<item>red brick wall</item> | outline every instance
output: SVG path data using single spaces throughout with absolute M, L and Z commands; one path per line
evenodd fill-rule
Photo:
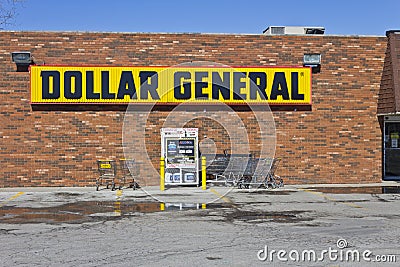
M 14 51 L 30 51 L 37 61 L 43 60 L 48 64 L 135 66 L 154 65 L 174 65 L 190 61 L 211 61 L 234 66 L 287 66 L 302 65 L 303 53 L 322 53 L 321 72 L 313 75 L 313 103 L 309 111 L 283 109 L 273 111 L 276 125 L 277 141 L 276 156 L 284 158 L 277 172 L 288 183 L 358 183 L 379 182 L 381 178 L 381 133 L 376 115 L 378 94 L 380 86 L 386 47 L 386 37 L 326 36 L 289 36 L 194 34 L 77 33 L 73 32 L 0 32 L 0 94 L 1 98 L 0 159 L 0 187 L 23 186 L 80 186 L 93 185 L 97 176 L 95 158 L 123 158 L 122 139 L 122 125 L 125 111 L 121 107 L 101 106 L 80 109 L 73 107 L 66 110 L 58 106 L 46 106 L 49 110 L 34 108 L 29 103 L 29 73 L 15 73 L 16 66 L 11 61 L 10 53 Z M 154 111 L 147 122 L 149 128 L 146 132 L 147 147 L 153 163 L 157 169 L 159 154 L 159 125 L 169 113 L 160 108 Z M 200 127 L 200 136 L 214 137 L 219 152 L 229 147 L 222 128 L 205 119 L 199 119 L 187 125 Z M 251 151 L 257 154 L 258 144 L 254 119 L 250 112 L 240 111 L 239 115 L 243 120 L 250 135 Z M 147 173 L 148 166 L 140 170 L 144 184 L 157 184 L 158 178 Z

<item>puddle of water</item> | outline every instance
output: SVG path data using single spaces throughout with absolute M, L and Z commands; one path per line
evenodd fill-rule
M 309 221 L 314 220 L 301 215 L 306 211 L 286 211 L 276 212 L 254 211 L 245 211 L 238 209 L 239 205 L 235 205 L 228 203 L 212 203 L 208 204 L 190 203 L 170 203 L 148 202 L 139 202 L 126 200 L 124 201 L 87 201 L 68 203 L 59 206 L 31 208 L 25 207 L 4 206 L 0 208 L 0 223 L 20 224 L 29 223 L 45 223 L 49 224 L 72 223 L 81 223 L 114 220 L 136 216 L 141 213 L 149 213 L 171 211 L 176 212 L 176 211 L 221 209 L 223 211 L 217 216 L 221 216 L 225 222 L 230 222 L 241 221 L 247 223 L 254 224 L 267 222 L 290 223 Z M 203 213 L 199 216 L 208 216 Z
M 300 215 L 306 211 L 285 211 L 279 212 L 247 211 L 243 211 L 237 210 L 232 213 L 228 213 L 226 216 L 226 220 L 231 222 L 236 221 L 240 221 L 248 223 L 253 223 L 255 224 L 267 222 L 288 223 L 294 223 L 299 222 L 310 221 L 314 219 L 312 218 L 303 217 Z
M 366 187 L 320 187 L 306 188 L 306 190 L 313 190 L 324 193 L 339 194 L 400 194 L 400 186 L 368 186 Z
M 92 222 L 134 216 L 140 213 L 147 213 L 167 211 L 186 210 L 211 209 L 225 207 L 227 206 L 223 204 L 207 204 L 170 203 L 148 202 L 118 201 L 84 201 L 64 204 L 59 206 L 35 208 L 30 208 L 7 206 L 0 207 L 0 223 L 60 223 L 75 223 Z

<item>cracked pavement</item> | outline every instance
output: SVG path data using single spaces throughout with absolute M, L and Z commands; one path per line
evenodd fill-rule
M 277 259 L 260 261 L 256 254 L 266 246 L 271 250 L 299 250 L 310 249 L 320 251 L 330 247 L 338 249 L 336 242 L 341 238 L 346 240 L 348 245 L 345 249 L 371 250 L 374 255 L 395 255 L 400 262 L 400 191 L 396 191 L 397 183 L 387 183 L 375 185 L 348 185 L 353 190 L 347 190 L 337 186 L 287 186 L 276 190 L 229 189 L 222 187 L 213 187 L 203 191 L 199 188 L 171 188 L 161 193 L 156 187 L 139 190 L 124 189 L 120 191 L 102 190 L 98 192 L 91 188 L 0 188 L 0 218 L 1 266 L 222 266 L 375 266 L 398 265 L 394 263 L 332 261 L 328 258 L 318 262 L 281 261 Z M 391 189 L 390 193 L 383 192 L 382 185 Z

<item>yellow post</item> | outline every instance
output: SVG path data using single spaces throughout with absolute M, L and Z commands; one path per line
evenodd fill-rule
M 165 190 L 165 159 L 166 158 L 162 157 L 160 159 L 160 190 L 163 191 Z
M 201 163 L 202 175 L 202 190 L 206 190 L 206 157 L 204 156 L 201 157 L 202 165 Z

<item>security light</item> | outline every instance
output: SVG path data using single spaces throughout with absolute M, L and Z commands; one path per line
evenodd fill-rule
M 321 55 L 319 54 L 304 54 L 303 62 L 303 66 L 310 67 L 312 68 L 312 72 L 314 73 L 318 73 L 320 72 L 321 62 Z
M 27 72 L 30 65 L 34 64 L 34 63 L 32 59 L 31 54 L 30 52 L 13 52 L 11 53 L 12 57 L 12 61 L 17 65 L 17 72 Z

